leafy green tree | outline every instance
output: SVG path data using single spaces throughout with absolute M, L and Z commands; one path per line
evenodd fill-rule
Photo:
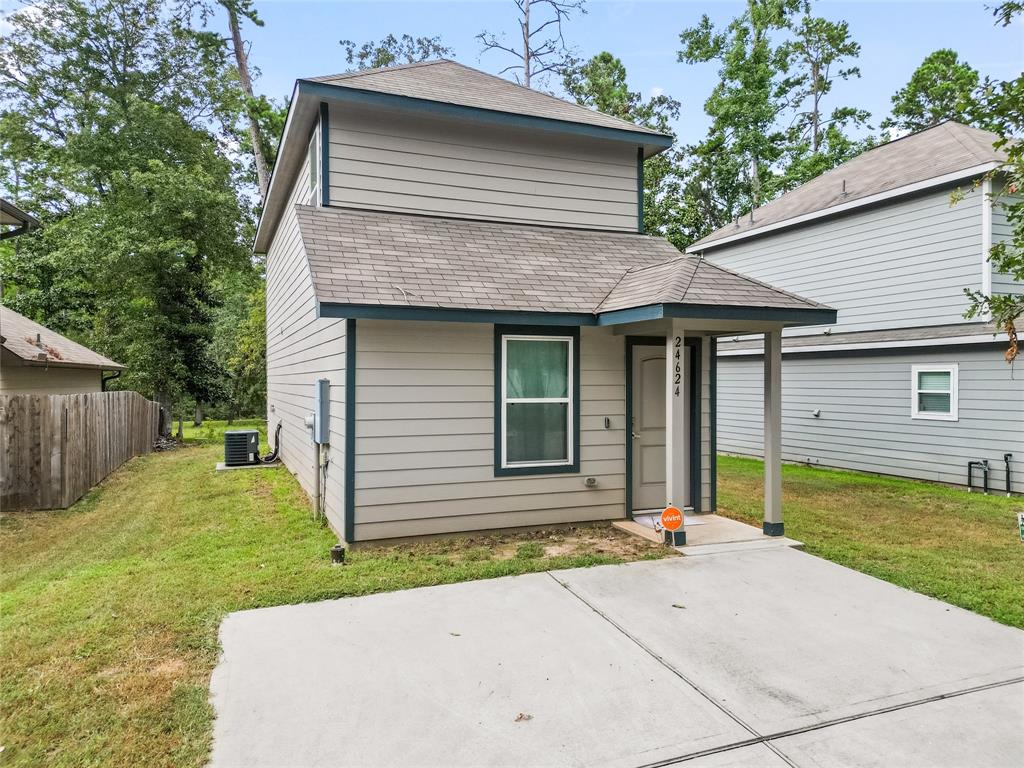
M 865 142 L 849 138 L 849 129 L 862 127 L 870 117 L 869 112 L 850 106 L 838 106 L 828 110 L 824 101 L 831 95 L 835 81 L 861 77 L 857 66 L 847 66 L 846 62 L 859 56 L 861 46 L 851 38 L 847 21 L 836 22 L 811 15 L 808 5 L 800 22 L 794 26 L 792 42 L 787 43 L 790 75 L 781 87 L 788 92 L 787 98 L 795 114 L 787 142 L 783 188 L 789 189 L 815 177 L 855 156 L 866 148 Z
M 359 45 L 348 39 L 339 41 L 345 50 L 347 64 L 355 64 L 358 69 L 386 67 L 399 64 L 409 64 L 432 59 L 454 56 L 454 50 L 443 44 L 440 36 L 426 37 L 413 37 L 405 33 L 400 37 L 390 34 L 378 41 L 369 41 Z
M 1024 74 L 1010 80 L 998 81 L 987 80 L 977 92 L 981 113 L 985 121 L 999 136 L 995 146 L 1007 154 L 1007 162 L 998 173 L 989 174 L 993 181 L 994 203 L 1002 207 L 1012 230 L 1009 237 L 993 245 L 989 257 L 993 271 L 1009 275 L 1019 283 L 1024 283 L 1024 145 L 1018 139 L 1024 132 Z M 1018 351 L 1016 322 L 1024 315 L 1024 295 L 986 295 L 979 290 L 965 290 L 972 304 L 966 315 L 969 318 L 990 314 L 996 325 L 1006 331 L 1010 339 L 1010 345 L 1005 358 L 1010 361 L 1016 358 Z M 994 9 L 994 14 L 1000 23 L 1007 25 L 1024 12 L 1024 6 L 1016 2 L 1007 2 Z
M 607 52 L 601 52 L 585 62 L 574 62 L 563 74 L 563 84 L 566 91 L 579 104 L 664 133 L 673 133 L 670 122 L 678 118 L 680 106 L 679 102 L 664 94 L 655 95 L 645 100 L 640 93 L 629 90 L 626 70 L 620 59 Z M 647 160 L 644 166 L 644 231 L 662 234 L 680 245 L 675 224 L 677 218 L 678 190 L 677 166 L 679 161 L 678 150 L 670 149 Z
M 678 61 L 691 64 L 716 62 L 720 79 L 703 106 L 711 121 L 706 139 L 688 149 L 689 160 L 684 171 L 682 237 L 692 241 L 773 197 L 781 182 L 773 170 L 784 154 L 787 136 L 777 119 L 787 107 L 790 85 L 786 79 L 789 51 L 787 46 L 773 41 L 773 34 L 787 29 L 802 6 L 800 0 L 747 0 L 744 11 L 723 29 L 716 29 L 706 14 L 697 26 L 682 31 Z
M 896 129 L 904 131 L 917 131 L 932 127 L 945 120 L 951 120 L 972 125 L 982 125 L 978 102 L 975 95 L 979 85 L 979 73 L 966 62 L 960 60 L 958 54 L 950 49 L 940 49 L 927 56 L 911 77 L 910 81 L 892 96 L 892 115 L 882 123 L 882 129 Z
M 0 268 L 7 300 L 18 309 L 128 365 L 118 384 L 169 403 L 187 396 L 208 403 L 223 395 L 223 371 L 212 353 L 213 314 L 221 299 L 213 289 L 219 273 L 253 268 L 244 239 L 252 225 L 242 201 L 238 168 L 221 147 L 239 119 L 239 94 L 221 37 L 192 25 L 210 9 L 191 0 L 41 0 L 30 9 L 7 17 L 10 30 L 0 41 L 0 143 L 16 153 L 0 172 L 5 188 L 17 187 L 19 201 L 43 219 L 43 230 L 24 238 L 18 253 L 5 253 Z

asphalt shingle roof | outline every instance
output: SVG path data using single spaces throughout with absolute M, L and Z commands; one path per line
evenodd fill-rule
M 659 135 L 663 134 L 610 115 L 604 114 L 447 59 L 440 59 L 411 64 L 364 70 L 305 79 L 311 81 L 477 108 Z
M 568 313 L 593 313 L 665 303 L 820 310 L 823 306 L 682 253 L 664 239 L 645 235 L 440 218 L 393 213 L 299 205 L 296 212 L 318 300 L 325 303 Z
M 61 365 L 73 367 L 85 367 L 112 370 L 124 369 L 124 366 L 35 322 L 4 306 L 0 306 L 0 336 L 3 348 L 27 362 L 52 366 Z
M 948 120 L 936 126 L 881 145 L 867 151 L 768 203 L 754 210 L 753 221 L 746 216 L 717 230 L 691 246 L 689 250 L 696 251 L 726 237 L 755 232 L 762 228 L 808 214 L 828 211 L 831 207 L 990 163 L 1005 162 L 1005 153 L 994 148 L 993 143 L 999 138 L 996 134 Z

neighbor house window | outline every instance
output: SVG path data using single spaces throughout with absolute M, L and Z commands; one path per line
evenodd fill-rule
M 496 331 L 496 447 L 495 468 L 497 474 L 526 474 L 577 470 L 578 436 L 578 329 L 559 329 L 524 332 L 518 329 L 508 330 L 499 327 Z
M 912 366 L 912 417 L 916 419 L 958 420 L 958 365 L 934 366 Z

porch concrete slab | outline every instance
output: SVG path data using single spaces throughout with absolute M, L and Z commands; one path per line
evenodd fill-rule
M 557 572 L 555 576 L 589 605 L 616 624 L 762 736 L 1024 676 L 1024 632 L 787 547 Z
M 212 766 L 462 766 L 581 765 L 634 766 L 743 740 L 751 734 L 544 573 L 309 604 L 240 612 L 227 617 L 221 627 L 222 659 L 210 683 L 216 713 Z
M 990 768 L 1018 768 L 1024 761 L 1024 682 L 989 689 L 844 723 L 773 741 L 773 745 L 799 766 L 878 768 L 901 766 L 905 768 L 961 768 L 965 766 L 986 766 Z
M 736 551 L 766 549 L 781 547 L 803 548 L 802 542 L 786 537 L 765 537 L 764 540 L 760 539 L 712 544 L 694 545 L 688 544 L 674 549 L 686 556 L 693 556 L 719 554 Z

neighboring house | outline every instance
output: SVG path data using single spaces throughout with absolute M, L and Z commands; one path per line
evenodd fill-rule
M 437 533 L 624 518 L 637 509 L 662 509 L 668 501 L 704 512 L 715 508 L 715 335 L 768 331 L 775 353 L 768 356 L 768 403 L 778 402 L 781 328 L 836 320 L 833 310 L 680 253 L 663 239 L 642 235 L 642 162 L 671 145 L 669 137 L 445 60 L 297 81 L 255 245 L 267 258 L 268 417 L 271 429 L 281 424 L 281 458 L 311 495 L 320 493 L 328 522 L 347 543 Z M 769 461 L 765 531 L 782 534 L 778 461 Z M 329 412 L 317 428 L 328 448 L 316 449 L 308 422 L 320 390 Z M 778 448 L 778 410 L 766 418 L 769 455 Z
M 788 330 L 783 341 L 783 459 L 965 485 L 969 461 L 988 461 L 990 486 L 1002 491 L 1007 483 L 1004 456 L 1009 452 L 1013 491 L 1024 492 L 1024 370 L 1003 360 L 1008 338 L 984 320 L 967 321 L 965 287 L 993 294 L 1024 291 L 1010 276 L 994 273 L 987 257 L 993 241 L 1011 234 L 1001 205 L 991 197 L 993 182 L 986 177 L 1004 161 L 993 145 L 996 135 L 950 121 L 872 149 L 775 200 L 690 246 L 688 252 L 838 308 L 838 322 Z M 719 341 L 718 447 L 723 452 L 761 456 L 761 341 L 738 337 Z
M 123 366 L 5 307 L 0 307 L 0 395 L 37 394 L 42 395 L 102 392 L 104 371 L 115 372 L 122 370 Z

